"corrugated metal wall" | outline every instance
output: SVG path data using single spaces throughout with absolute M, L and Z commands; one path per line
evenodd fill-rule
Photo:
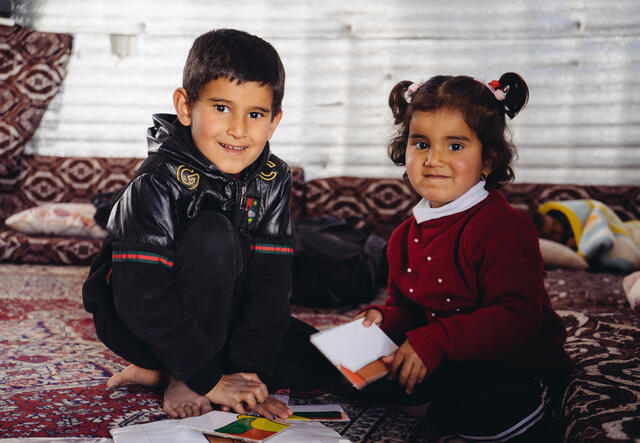
M 289 162 L 304 167 L 308 177 L 343 175 L 398 177 L 402 171 L 387 159 L 385 146 L 393 131 L 386 102 L 390 89 L 398 80 L 421 80 L 436 74 L 465 74 L 489 81 L 510 70 L 520 73 L 529 84 L 531 95 L 529 105 L 511 124 L 520 155 L 516 165 L 517 181 L 595 184 L 640 184 L 640 2 L 636 0 L 496 1 L 480 0 L 451 1 L 325 0 L 321 2 L 284 0 L 192 1 L 164 0 L 18 0 L 14 6 L 16 22 L 39 30 L 74 33 L 74 51 L 62 92 L 55 98 L 29 148 L 32 153 L 64 155 L 143 156 L 147 153 L 144 135 L 153 112 L 172 112 L 171 94 L 180 83 L 182 66 L 194 37 L 215 27 L 234 27 L 254 33 L 270 41 L 280 53 L 287 72 L 284 117 L 272 141 L 274 152 Z M 110 33 L 134 33 L 135 53 L 122 59 L 111 53 Z

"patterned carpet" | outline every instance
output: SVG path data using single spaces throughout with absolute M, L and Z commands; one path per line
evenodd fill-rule
M 164 419 L 160 391 L 137 386 L 108 390 L 104 386 L 109 376 L 127 364 L 108 350 L 96 339 L 91 318 L 82 308 L 80 289 L 89 268 L 2 264 L 0 270 L 0 437 L 108 437 L 110 428 Z M 569 335 L 566 348 L 576 364 L 563 398 L 561 416 L 565 442 L 640 441 L 640 316 L 628 308 L 621 286 L 622 275 L 555 270 L 550 272 L 545 281 L 553 304 L 565 321 Z M 353 442 L 421 442 L 450 441 L 449 437 L 439 437 L 438 432 L 430 423 L 374 405 L 339 396 L 325 394 L 317 398 L 292 399 L 297 402 L 320 402 L 341 403 L 352 421 L 330 425 Z M 294 307 L 294 315 L 321 330 L 350 320 L 357 308 L 337 310 Z
M 0 265 L 0 420 L 0 437 L 109 437 L 108 429 L 167 418 L 161 407 L 161 391 L 138 386 L 107 390 L 104 385 L 108 377 L 125 366 L 126 362 L 104 347 L 96 338 L 91 317 L 83 310 L 80 289 L 88 271 L 87 267 L 61 267 L 30 265 Z M 318 399 L 305 398 L 304 402 L 340 402 L 352 420 L 348 423 L 331 424 L 341 434 L 355 442 L 380 442 L 429 441 L 412 437 L 413 432 L 430 435 L 414 418 L 379 407 L 369 406 L 357 401 L 326 394 Z M 300 308 L 297 316 L 321 329 L 339 324 L 351 318 L 353 311 L 338 313 L 327 310 Z
M 104 387 L 106 379 L 113 373 L 122 368 L 125 362 L 118 358 L 101 345 L 95 337 L 92 320 L 82 307 L 80 288 L 87 273 L 87 268 L 2 265 L 0 269 L 2 288 L 0 300 L 0 336 L 2 340 L 0 350 L 0 425 L 3 437 L 68 436 L 109 436 L 106 428 L 154 420 L 164 417 L 160 404 L 160 393 L 137 387 L 108 391 Z

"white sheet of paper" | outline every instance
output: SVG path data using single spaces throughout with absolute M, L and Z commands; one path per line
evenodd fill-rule
M 113 443 L 113 440 L 111 438 L 67 437 L 27 437 L 25 438 L 0 438 L 0 443 Z
M 365 328 L 362 324 L 365 318 L 362 318 L 340 326 L 313 334 L 310 339 L 313 344 L 320 349 L 335 366 L 341 365 L 354 372 L 366 365 L 396 350 L 398 346 L 375 324 Z
M 272 439 L 273 442 L 286 443 L 298 443 L 302 442 L 309 443 L 350 443 L 350 440 L 341 436 L 334 430 L 318 422 L 306 422 L 293 425 L 282 433 Z
M 210 411 L 212 412 L 195 417 L 191 417 L 183 419 L 177 421 L 180 426 L 196 430 L 212 432 L 215 430 L 235 421 L 240 414 L 220 411 Z
M 115 443 L 173 443 L 177 442 L 186 443 L 209 443 L 203 433 L 182 427 L 178 424 L 183 420 L 169 419 L 154 422 L 111 429 L 110 432 Z
M 314 412 L 335 411 L 344 412 L 342 406 L 337 404 L 313 404 L 309 405 L 288 405 L 294 412 L 310 412 L 308 411 Z

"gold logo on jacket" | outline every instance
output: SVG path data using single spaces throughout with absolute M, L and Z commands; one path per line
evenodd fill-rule
M 266 181 L 270 181 L 274 179 L 277 175 L 277 171 L 269 171 L 267 172 L 263 171 L 259 173 L 259 177 Z M 269 168 L 273 168 L 277 165 L 271 161 L 267 161 L 266 164 Z
M 176 174 L 177 179 L 183 184 L 190 190 L 194 189 L 198 186 L 199 182 L 199 174 L 194 171 L 194 169 L 187 168 L 184 164 L 178 167 Z

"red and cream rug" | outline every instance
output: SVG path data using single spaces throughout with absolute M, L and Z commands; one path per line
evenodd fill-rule
M 109 437 L 109 429 L 168 418 L 161 407 L 161 391 L 139 386 L 133 386 L 109 390 L 105 386 L 106 380 L 114 373 L 122 369 L 127 363 L 106 348 L 96 337 L 91 317 L 82 307 L 81 288 L 88 271 L 88 267 L 68 267 L 0 264 L 0 437 Z M 352 420 L 348 423 L 332 424 L 334 428 L 351 441 L 370 442 L 401 442 L 409 440 L 416 431 L 423 434 L 416 419 L 383 408 L 366 405 L 357 401 L 325 394 L 327 402 L 340 402 Z M 352 318 L 355 308 L 344 312 L 306 308 L 294 308 L 295 315 L 320 329 L 340 324 Z

